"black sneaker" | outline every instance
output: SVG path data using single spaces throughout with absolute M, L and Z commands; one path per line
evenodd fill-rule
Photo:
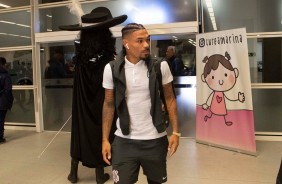
M 104 184 L 108 179 L 109 181 L 110 175 L 107 173 L 106 173 L 101 177 L 96 178 L 96 180 L 97 184 Z
M 5 138 L 1 138 L 3 139 L 0 139 L 0 144 L 4 143 L 5 141 L 6 143 L 6 139 Z

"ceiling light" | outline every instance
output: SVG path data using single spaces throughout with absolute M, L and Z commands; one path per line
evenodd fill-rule
M 18 35 L 14 34 L 6 34 L 8 35 L 17 37 L 30 38 L 32 37 Z
M 1 23 L 13 24 L 17 24 L 16 23 L 7 21 L 0 20 Z
M 19 35 L 6 33 L 0 33 L 0 35 L 5 35 L 17 37 L 27 38 L 30 39 L 31 37 Z
M 0 3 L 0 7 L 9 8 L 10 8 L 10 6 Z
M 28 25 L 20 24 L 16 24 L 16 25 L 24 27 L 31 27 Z
M 18 24 L 14 22 L 12 22 L 0 20 L 0 23 L 3 23 L 15 25 L 25 27 L 31 28 L 30 27 L 29 25 L 22 24 Z
M 212 7 L 212 5 L 211 1 L 206 1 L 206 4 L 208 8 L 211 7 Z
M 211 13 L 213 13 L 214 12 L 212 7 L 210 7 L 209 9 L 208 7 L 208 12 Z
M 207 6 L 209 14 L 212 24 L 214 30 L 217 30 L 216 19 L 215 21 L 215 16 L 212 4 L 212 1 L 210 0 L 205 0 L 205 2 Z
M 32 37 L 18 35 L 19 37 L 26 38 L 30 38 Z

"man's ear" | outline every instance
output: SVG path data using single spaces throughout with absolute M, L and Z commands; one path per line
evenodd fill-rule
M 202 81 L 205 83 L 206 83 L 206 81 L 203 73 L 201 76 Z
M 125 48 L 127 43 L 128 45 L 128 41 L 125 39 L 123 39 L 122 42 L 122 43 Z

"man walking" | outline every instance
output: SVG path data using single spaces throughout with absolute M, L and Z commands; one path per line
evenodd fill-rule
M 116 184 L 132 184 L 137 182 L 140 166 L 147 178 L 149 184 L 159 184 L 167 181 L 166 164 L 166 157 L 167 153 L 171 156 L 176 152 L 179 142 L 179 135 L 176 103 L 171 83 L 173 79 L 167 62 L 161 62 L 162 84 L 171 124 L 173 132 L 168 141 L 166 131 L 166 127 L 162 120 L 161 113 L 161 100 L 159 94 L 159 88 L 153 63 L 150 59 L 149 54 L 149 48 L 150 36 L 142 24 L 130 23 L 122 29 L 123 52 L 122 56 L 111 62 L 111 64 L 107 64 L 104 70 L 103 83 L 105 90 L 105 97 L 103 109 L 103 134 L 102 151 L 104 161 L 110 165 L 112 161 L 113 173 L 113 179 Z M 111 129 L 115 108 L 118 115 L 116 135 L 115 140 L 111 146 L 109 142 L 109 133 Z

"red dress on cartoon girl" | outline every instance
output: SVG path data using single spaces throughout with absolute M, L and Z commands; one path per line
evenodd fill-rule
M 225 101 L 223 92 L 214 92 L 213 98 L 212 99 L 211 106 L 210 108 L 212 113 L 218 115 L 227 115 L 227 113 Z

